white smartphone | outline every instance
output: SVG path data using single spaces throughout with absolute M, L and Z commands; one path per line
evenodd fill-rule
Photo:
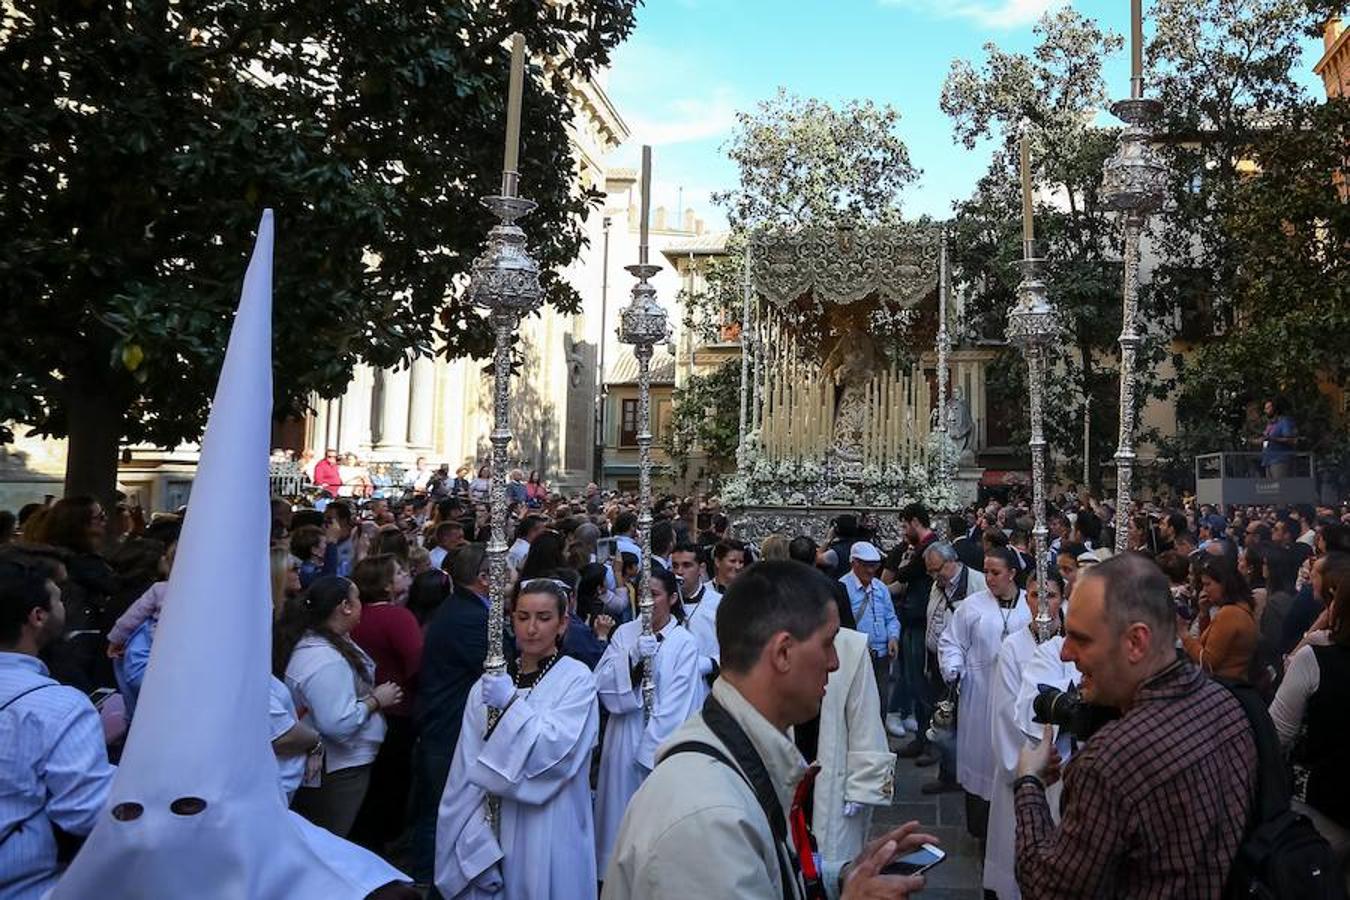
M 934 845 L 925 843 L 918 849 L 895 859 L 881 870 L 881 874 L 890 875 L 915 875 L 923 873 L 945 860 L 945 852 Z

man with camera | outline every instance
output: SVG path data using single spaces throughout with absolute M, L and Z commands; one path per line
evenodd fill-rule
M 1243 836 L 1256 784 L 1257 752 L 1251 726 L 1237 697 L 1176 652 L 1176 612 L 1170 598 L 1168 579 L 1151 560 L 1128 552 L 1081 573 L 1068 608 L 1062 658 L 1077 664 L 1084 701 L 1119 711 L 1120 717 L 1099 728 L 1066 768 L 1061 823 L 1055 827 L 1044 791 L 1059 778 L 1059 759 L 1052 746 L 1050 724 L 1040 745 L 1022 750 L 1014 785 L 1017 826 L 1017 879 L 1023 898 L 1149 896 L 1219 897 Z

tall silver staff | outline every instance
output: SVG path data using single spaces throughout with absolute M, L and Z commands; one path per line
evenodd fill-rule
M 517 196 L 520 119 L 523 84 L 524 43 L 521 34 L 513 34 L 504 168 L 500 195 L 484 197 L 481 202 L 501 220 L 489 233 L 485 250 L 473 263 L 467 297 L 472 303 L 487 310 L 494 332 L 494 426 L 490 438 L 492 449 L 492 476 L 490 492 L 491 538 L 487 546 L 490 585 L 486 673 L 499 675 L 507 672 L 503 649 L 504 607 L 507 589 L 506 490 L 507 447 L 512 438 L 509 420 L 510 367 L 512 338 L 522 316 L 535 309 L 541 300 L 538 266 L 527 250 L 524 231 L 514 222 L 536 208 L 535 202 Z M 488 797 L 488 816 L 496 829 L 500 802 L 498 797 Z M 488 731 L 494 727 L 502 711 L 488 708 Z
M 945 228 L 941 231 L 940 251 L 939 310 L 937 332 L 937 405 L 938 415 L 935 429 L 945 436 L 948 431 L 948 407 L 949 357 L 951 346 L 950 334 L 947 327 L 947 312 L 950 278 L 948 254 L 948 234 Z M 949 478 L 952 473 L 945 473 Z
M 1105 163 L 1102 188 L 1104 208 L 1123 212 L 1124 260 L 1122 329 L 1119 340 L 1121 352 L 1119 442 L 1115 457 L 1117 468 L 1117 505 L 1115 519 L 1115 550 L 1122 553 L 1128 548 L 1128 529 L 1135 458 L 1136 403 L 1135 365 L 1137 348 L 1142 339 L 1136 323 L 1138 297 L 1141 232 L 1148 216 L 1159 209 L 1163 203 L 1166 173 L 1163 162 L 1151 142 L 1154 124 L 1163 112 L 1161 102 L 1143 98 L 1142 51 L 1142 0 L 1131 0 L 1131 98 L 1113 103 L 1112 113 L 1127 124 L 1120 135 L 1117 153 Z
M 1035 257 L 1029 142 L 1024 121 L 1020 145 L 1020 162 L 1023 205 L 1023 279 L 1018 288 L 1018 303 L 1009 313 L 1006 336 L 1009 342 L 1021 350 L 1028 368 L 1031 436 L 1029 442 L 1032 463 L 1035 571 L 1039 600 L 1036 618 L 1037 640 L 1043 642 L 1049 639 L 1052 621 L 1046 596 L 1047 538 L 1045 484 L 1045 441 L 1043 429 L 1043 402 L 1047 363 L 1046 350 L 1058 333 L 1055 310 L 1047 299 L 1045 284 L 1040 280 L 1039 269 L 1042 260 Z
M 650 363 L 656 343 L 668 341 L 667 313 L 656 301 L 656 290 L 648 281 L 662 268 L 649 262 L 648 235 L 651 171 L 651 147 L 642 146 L 641 204 L 639 263 L 625 267 L 639 281 L 633 289 L 631 303 L 620 310 L 619 342 L 633 345 L 639 368 L 638 389 L 639 510 L 638 515 L 639 541 L 642 554 L 642 575 L 639 586 L 639 606 L 643 636 L 651 636 L 651 573 L 653 564 L 650 541 L 651 521 L 651 496 Z M 642 686 L 644 718 L 651 716 L 654 700 L 653 659 L 644 659 Z

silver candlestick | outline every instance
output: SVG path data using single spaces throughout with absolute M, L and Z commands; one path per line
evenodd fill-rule
M 506 568 L 506 486 L 507 448 L 512 438 L 509 419 L 511 344 L 521 318 L 538 307 L 542 297 L 538 265 L 528 252 L 524 232 L 515 222 L 536 208 L 537 203 L 517 196 L 517 151 L 523 59 L 523 45 L 518 35 L 513 39 L 511 100 L 508 110 L 508 147 L 499 195 L 483 197 L 482 202 L 500 221 L 490 230 L 484 252 L 473 262 L 466 298 L 473 304 L 488 311 L 494 334 L 494 426 L 490 438 L 492 449 L 490 498 L 491 536 L 487 549 L 489 588 L 488 651 L 484 664 L 486 674 L 502 675 L 508 670 L 503 651 L 504 607 L 508 588 Z M 488 796 L 488 817 L 495 830 L 498 824 L 500 799 Z M 487 713 L 489 734 L 503 711 L 489 706 Z
M 642 556 L 642 575 L 639 585 L 639 605 L 642 635 L 652 635 L 652 607 L 651 576 L 653 564 L 650 537 L 652 518 L 651 501 L 650 363 L 655 345 L 669 341 L 669 329 L 666 311 L 656 302 L 656 289 L 648 282 L 662 267 L 649 263 L 648 226 L 651 162 L 650 146 L 642 147 L 642 210 L 640 226 L 639 263 L 625 268 L 639 281 L 633 288 L 631 302 L 620 311 L 619 342 L 633 345 L 638 367 L 638 404 L 639 502 L 638 520 L 639 540 Z M 644 718 L 650 718 L 654 701 L 653 659 L 649 657 L 643 661 L 642 691 Z
M 1032 465 L 1035 566 L 1035 574 L 1039 597 L 1036 622 L 1038 642 L 1050 639 L 1052 622 L 1046 597 L 1047 534 L 1045 488 L 1045 441 L 1043 429 L 1043 406 L 1047 348 L 1060 332 L 1056 314 L 1046 295 L 1046 288 L 1038 273 L 1042 260 L 1035 257 L 1032 243 L 1027 240 L 1024 244 L 1023 279 L 1018 288 L 1019 301 L 1009 315 L 1006 335 L 1009 342 L 1021 350 L 1027 365 L 1030 402 L 1031 434 L 1029 444 Z
M 1132 82 L 1132 98 L 1114 103 L 1111 112 L 1127 124 L 1120 134 L 1118 150 L 1104 166 L 1103 185 L 1103 206 L 1123 213 L 1124 263 L 1122 329 L 1119 340 L 1121 357 L 1120 382 L 1119 444 L 1115 457 L 1117 469 L 1117 505 L 1115 515 L 1115 552 L 1128 550 L 1128 525 L 1130 513 L 1133 471 L 1135 460 L 1136 401 L 1135 366 L 1137 349 L 1142 339 L 1137 323 L 1141 233 L 1148 216 L 1162 207 L 1167 170 L 1152 143 L 1153 125 L 1161 115 L 1162 105 L 1157 100 L 1143 99 L 1141 78 Z

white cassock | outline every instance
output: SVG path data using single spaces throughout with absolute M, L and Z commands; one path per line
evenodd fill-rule
M 486 713 L 481 680 L 473 686 L 467 701 L 462 728 L 439 809 L 436 838 L 434 881 L 445 900 L 496 896 L 513 900 L 585 900 L 596 896 L 597 880 L 588 764 L 599 732 L 596 681 L 584 663 L 561 656 L 532 688 L 520 690 L 485 742 Z M 485 816 L 485 800 L 488 792 L 500 797 L 500 841 L 494 836 Z
M 1014 606 L 1002 608 L 988 590 L 969 595 L 954 611 L 939 640 L 939 662 L 942 676 L 947 683 L 960 679 L 957 727 L 957 779 L 966 791 L 987 800 L 992 797 L 994 757 L 993 743 L 990 731 L 991 715 L 991 690 L 998 653 L 1004 639 L 1018 630 L 1024 630 L 1032 619 L 1024 594 L 1020 591 Z
M 1024 628 L 1006 638 L 1000 651 L 992 693 L 992 735 L 995 753 L 994 789 L 989 819 L 982 887 L 997 893 L 1000 900 L 1015 900 L 1021 896 L 1015 878 L 1015 818 L 1013 785 L 1020 750 L 1029 742 L 1039 742 L 1044 726 L 1034 722 L 1034 699 L 1041 683 L 1064 690 L 1079 677 L 1075 666 L 1058 659 L 1064 637 L 1056 635 L 1042 645 L 1037 644 L 1029 628 Z M 1059 822 L 1059 797 L 1063 784 L 1062 779 L 1046 791 L 1054 821 Z M 1062 757 L 1066 763 L 1070 750 L 1068 738 L 1059 738 L 1056 743 Z
M 700 709 L 710 690 L 710 685 L 706 677 L 712 670 L 712 663 L 720 664 L 720 651 L 716 631 L 716 615 L 722 596 L 710 583 L 704 582 L 695 596 L 701 598 L 691 603 L 692 597 L 682 600 L 688 616 L 684 626 L 696 640 L 699 654 L 699 675 L 694 708 Z
M 851 629 L 841 629 L 834 640 L 840 668 L 830 673 L 820 715 L 817 760 L 822 767 L 815 780 L 813 803 L 813 828 L 823 860 L 851 860 L 862 850 L 872 818 L 871 806 L 891 804 L 893 799 L 895 754 L 890 751 L 881 720 L 879 698 L 866 635 Z M 843 815 L 846 801 L 864 805 L 853 817 Z
M 604 737 L 596 796 L 596 856 L 599 873 L 604 873 L 628 802 L 654 767 L 656 749 L 697 709 L 698 651 L 695 639 L 672 618 L 660 632 L 660 644 L 653 660 L 654 702 L 651 716 L 645 723 L 640 680 L 634 684 L 632 672 L 642 622 L 635 620 L 617 627 L 595 671 L 600 702 L 610 714 Z

